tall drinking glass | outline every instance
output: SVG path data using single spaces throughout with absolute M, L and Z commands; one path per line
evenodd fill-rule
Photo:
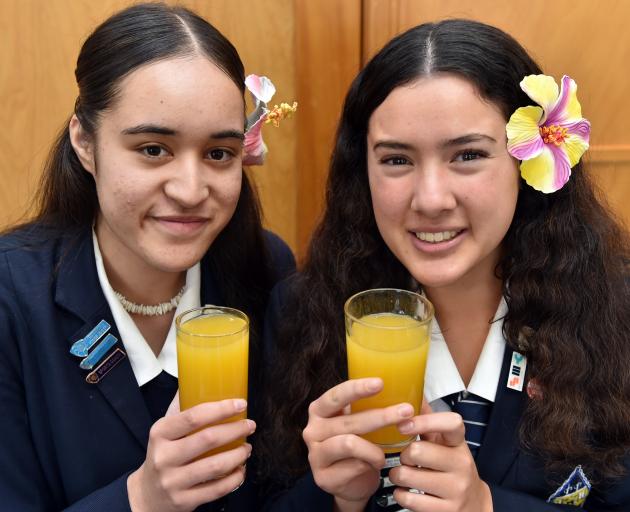
M 431 323 L 433 318 L 433 306 L 427 299 L 416 293 L 395 289 L 375 289 L 361 292 L 349 298 L 344 307 L 347 346 L 348 374 L 350 379 L 377 377 L 383 379 L 384 387 L 377 395 L 356 401 L 351 408 L 353 413 L 365 410 L 385 407 L 404 402 L 410 403 L 418 414 L 422 404 L 425 371 L 429 345 Z M 385 453 L 398 453 L 412 441 L 413 437 L 402 435 L 394 425 L 363 435 L 364 438 L 382 447 Z
M 248 375 L 249 319 L 243 312 L 228 307 L 204 306 L 184 312 L 176 318 L 179 391 L 180 410 L 184 410 L 204 402 L 210 402 L 233 398 L 247 398 Z M 243 438 L 210 451 L 206 455 L 222 452 L 236 447 L 245 442 Z M 245 411 L 218 423 L 232 422 L 247 417 Z

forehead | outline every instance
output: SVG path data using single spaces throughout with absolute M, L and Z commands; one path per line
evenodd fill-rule
M 241 92 L 235 83 L 219 68 L 206 58 L 198 56 L 173 58 L 147 64 L 135 70 L 120 81 L 116 98 L 111 108 L 104 116 L 119 125 L 126 125 L 150 122 L 165 124 L 177 129 L 180 124 L 218 123 L 229 128 L 243 130 L 244 102 Z
M 504 131 L 506 122 L 499 106 L 482 98 L 477 89 L 471 82 L 452 74 L 442 74 L 434 76 L 423 77 L 411 83 L 395 88 L 372 114 L 369 121 L 368 136 L 373 137 L 388 134 L 398 134 L 411 137 L 422 131 L 441 137 L 459 136 L 464 132 L 491 132 Z

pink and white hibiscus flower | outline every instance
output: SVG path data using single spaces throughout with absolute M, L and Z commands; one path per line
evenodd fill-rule
M 570 77 L 563 75 L 560 92 L 554 78 L 544 75 L 529 75 L 521 81 L 520 86 L 529 97 L 540 106 L 528 106 L 519 108 L 512 114 L 506 128 L 508 142 L 507 146 L 510 154 L 521 161 L 520 168 L 521 174 L 527 183 L 535 189 L 545 193 L 555 192 L 565 185 L 571 174 L 571 168 L 576 165 L 589 146 L 590 124 L 581 114 L 581 107 L 576 95 L 577 85 Z
M 245 80 L 245 85 L 250 92 L 255 103 L 255 110 L 248 116 L 244 144 L 243 165 L 263 165 L 267 151 L 267 147 L 262 137 L 262 127 L 263 123 L 268 124 L 271 122 L 277 127 L 280 120 L 286 117 L 297 110 L 297 104 L 295 101 L 291 107 L 283 102 L 279 108 L 276 104 L 273 109 L 269 110 L 267 106 L 276 91 L 275 87 L 271 81 L 265 76 L 258 76 L 250 73 Z

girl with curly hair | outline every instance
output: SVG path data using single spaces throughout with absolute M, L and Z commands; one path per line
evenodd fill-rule
M 512 37 L 490 26 L 466 19 L 420 25 L 393 39 L 362 69 L 350 88 L 341 117 L 328 180 L 325 213 L 311 243 L 303 270 L 273 293 L 266 350 L 270 370 L 263 457 L 273 472 L 277 510 L 311 510 L 520 511 L 572 510 L 576 505 L 592 511 L 630 510 L 630 482 L 627 475 L 630 438 L 630 296 L 627 283 L 628 237 L 597 198 L 580 158 L 588 145 L 589 122 L 582 119 L 574 82 L 565 76 L 559 89 Z M 436 306 L 424 395 L 433 412 L 418 413 L 419 404 L 397 404 L 387 408 L 351 414 L 352 402 L 379 392 L 384 385 L 380 379 L 347 380 L 343 302 L 361 290 L 386 287 L 421 291 Z M 421 436 L 401 452 L 399 464 L 385 478 L 380 471 L 390 465 L 380 448 L 359 436 L 387 425 L 396 425 L 403 434 Z M 462 400 L 486 409 L 487 420 L 472 420 L 454 412 Z M 509 386 L 513 376 L 521 386 Z

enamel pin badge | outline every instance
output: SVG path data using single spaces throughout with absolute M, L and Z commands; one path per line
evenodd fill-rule
M 570 505 L 578 507 L 582 507 L 590 492 L 591 484 L 579 464 L 572 472 L 562 485 L 547 499 L 547 503 L 552 503 L 560 505 Z
M 522 392 L 524 383 L 526 367 L 527 367 L 527 358 L 518 352 L 514 351 L 512 355 L 512 359 L 510 364 L 510 368 L 508 376 L 507 387 L 517 391 Z
M 85 337 L 77 341 L 71 346 L 70 353 L 75 356 L 82 358 L 79 367 L 84 370 L 93 370 L 86 376 L 86 382 L 93 384 L 97 383 L 122 360 L 126 357 L 126 353 L 118 347 L 108 355 L 109 350 L 114 347 L 118 340 L 115 336 L 108 332 L 111 327 L 107 321 L 101 320 Z
M 70 354 L 80 357 L 86 357 L 91 349 L 105 333 L 107 333 L 111 327 L 109 323 L 102 319 L 85 337 L 75 342 L 70 349 Z
M 119 348 L 116 348 L 96 369 L 89 373 L 86 377 L 86 382 L 93 384 L 97 383 L 114 367 L 123 359 L 126 357 L 125 352 Z

